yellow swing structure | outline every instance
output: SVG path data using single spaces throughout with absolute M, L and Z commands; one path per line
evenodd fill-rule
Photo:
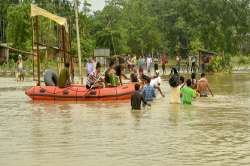
M 66 18 L 58 16 L 47 11 L 33 4 L 31 4 L 31 17 L 34 18 L 33 25 L 34 28 L 33 33 L 33 46 L 37 47 L 33 48 L 33 54 L 34 52 L 33 61 L 33 78 L 34 76 L 35 65 L 34 67 L 35 60 L 35 56 L 36 56 L 37 70 L 37 85 L 39 86 L 41 85 L 40 74 L 41 70 L 40 61 L 41 60 L 39 46 L 42 46 L 51 47 L 39 42 L 39 16 L 42 16 L 54 21 L 60 26 L 59 31 L 59 46 L 58 50 L 59 50 L 63 58 L 64 63 L 68 62 L 73 63 L 72 57 L 71 57 L 69 53 L 70 47 L 70 40 L 69 29 Z M 82 81 L 81 62 L 81 57 L 79 54 L 78 58 L 79 64 L 80 78 Z

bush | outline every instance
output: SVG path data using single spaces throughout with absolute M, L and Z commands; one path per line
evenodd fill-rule
M 210 72 L 214 72 L 229 71 L 229 73 L 232 69 L 231 57 L 228 55 L 223 56 L 217 55 L 218 56 L 214 56 L 211 62 L 208 66 L 207 70 Z
M 249 62 L 249 58 L 244 56 L 240 56 L 237 62 L 237 63 L 239 66 L 242 65 L 247 65 Z

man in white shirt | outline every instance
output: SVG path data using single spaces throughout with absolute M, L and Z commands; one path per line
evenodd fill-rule
M 159 91 L 162 97 L 166 97 L 165 96 L 162 91 L 160 87 L 161 81 L 161 79 L 159 75 L 159 71 L 157 69 L 156 74 L 156 76 L 155 77 L 151 79 L 150 85 L 152 86 Z

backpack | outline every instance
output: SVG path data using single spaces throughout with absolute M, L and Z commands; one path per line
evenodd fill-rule
M 172 68 L 170 77 L 169 82 L 170 86 L 174 88 L 178 86 L 180 81 L 180 77 L 176 69 L 174 68 Z

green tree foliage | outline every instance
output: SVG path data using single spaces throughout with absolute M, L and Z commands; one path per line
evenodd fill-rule
M 9 6 L 16 4 L 18 4 L 19 1 L 17 0 L 1 0 L 0 3 L 0 42 L 6 42 L 6 35 L 7 31 L 6 30 L 8 21 L 7 18 L 7 11 Z
M 120 21 L 123 19 L 121 5 L 117 3 L 115 3 L 119 1 L 110 1 L 108 5 L 100 12 L 96 12 L 94 18 L 94 31 L 91 33 L 95 36 L 97 47 L 102 48 L 110 48 L 112 53 L 115 54 L 123 52 L 125 47 L 126 47 L 126 40 L 124 43 L 124 39 L 126 39 L 126 32 L 123 32 L 126 30 L 122 25 Z
M 8 41 L 13 47 L 24 50 L 30 50 L 32 36 L 31 29 L 31 25 L 29 13 L 30 9 L 30 5 L 26 4 L 21 4 L 23 5 L 14 5 L 9 7 L 8 10 L 7 18 L 8 20 L 8 24 L 7 28 L 8 30 L 7 37 Z
M 135 1 L 130 1 L 125 4 L 124 9 L 124 19 L 125 17 L 124 25 L 128 30 L 128 45 L 131 49 L 132 52 L 144 54 L 146 53 L 150 53 L 155 49 L 159 49 L 161 46 L 161 34 L 157 25 L 158 18 L 151 10 L 152 1 L 142 0 L 133 0 Z
M 172 56 L 178 51 L 185 53 L 191 52 L 195 52 L 200 48 L 216 51 L 222 54 L 232 54 L 249 53 L 246 43 L 249 41 L 250 25 L 250 0 L 108 0 L 103 10 L 92 13 L 90 11 L 90 5 L 87 0 L 82 0 L 80 4 L 79 20 L 81 45 L 84 58 L 92 55 L 95 48 L 110 48 L 113 54 L 127 53 L 146 54 L 158 52 L 165 50 Z M 30 41 L 32 32 L 30 28 L 29 7 L 30 2 L 36 3 L 41 7 L 51 12 L 64 17 L 68 19 L 72 40 L 72 52 L 76 54 L 76 41 L 75 20 L 74 5 L 72 0 L 24 0 L 18 5 L 13 5 L 10 1 L 6 0 L 2 5 L 1 12 L 8 11 L 8 17 L 6 17 L 8 24 L 8 42 L 13 44 L 16 48 L 30 48 L 31 43 Z M 43 43 L 57 44 L 57 29 L 55 24 L 45 19 L 41 19 L 42 39 Z

